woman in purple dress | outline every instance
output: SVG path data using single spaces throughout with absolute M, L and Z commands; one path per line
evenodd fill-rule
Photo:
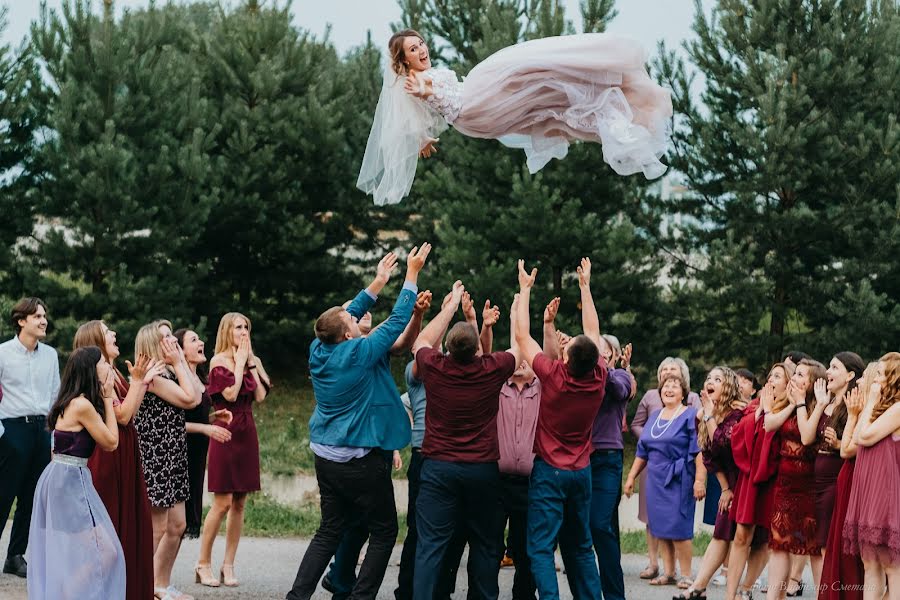
M 663 407 L 660 397 L 658 388 L 665 377 L 670 374 L 680 374 L 690 390 L 690 377 L 688 368 L 683 359 L 671 357 L 666 357 L 660 363 L 657 370 L 657 377 L 658 387 L 647 391 L 641 399 L 637 407 L 629 429 L 636 439 L 640 439 L 650 414 Z M 658 541 L 652 535 L 648 526 L 645 530 L 648 552 L 649 564 L 640 574 L 640 579 L 652 579 L 658 576 L 659 572 L 658 563 Z M 643 471 L 637 481 L 639 495 L 638 518 L 642 523 L 647 524 L 646 471 Z M 701 407 L 700 398 L 695 392 L 689 392 L 687 399 L 687 405 L 693 407 L 699 411 Z
M 683 401 L 688 395 L 688 387 L 680 374 L 669 374 L 661 382 L 660 392 L 663 408 L 652 413 L 638 443 L 637 454 L 625 485 L 625 494 L 629 497 L 633 494 L 635 479 L 647 467 L 648 523 L 651 534 L 659 540 L 663 558 L 664 574 L 650 580 L 650 585 L 672 585 L 678 583 L 679 587 L 686 589 L 693 583 L 690 578 L 695 504 L 705 496 L 705 470 L 697 441 L 697 412 L 695 408 L 684 406 Z M 676 558 L 681 568 L 681 580 L 675 578 Z
M 216 342 L 216 352 L 210 363 L 211 369 L 206 388 L 216 410 L 229 409 L 234 416 L 228 425 L 220 421 L 215 423 L 228 429 L 232 436 L 227 444 L 212 439 L 209 447 L 208 468 L 208 490 L 214 493 L 213 503 L 204 523 L 198 564 L 210 565 L 213 544 L 222 520 L 227 514 L 225 554 L 220 572 L 221 584 L 235 588 L 239 583 L 234 574 L 234 561 L 243 526 L 244 510 L 247 494 L 260 490 L 259 445 L 252 409 L 255 402 L 263 402 L 271 383 L 259 359 L 253 354 L 250 338 L 251 325 L 249 319 L 240 313 L 226 313 L 220 321 Z
M 113 405 L 115 397 L 114 381 L 108 378 L 101 388 L 99 369 L 103 359 L 99 347 L 91 346 L 77 349 L 70 356 L 61 379 L 59 394 L 47 417 L 48 427 L 53 430 L 53 458 L 40 477 L 35 492 L 29 536 L 27 584 L 28 596 L 31 600 L 57 600 L 63 598 L 77 598 L 81 600 L 125 599 L 126 577 L 124 555 L 116 530 L 105 507 L 92 483 L 91 474 L 87 467 L 88 460 L 97 444 L 104 451 L 113 451 L 118 447 L 119 430 Z

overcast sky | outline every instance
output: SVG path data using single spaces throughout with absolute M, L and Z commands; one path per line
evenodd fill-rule
M 396 0 L 294 0 L 291 10 L 296 24 L 319 35 L 323 34 L 328 24 L 332 26 L 331 39 L 341 53 L 365 40 L 367 30 L 371 29 L 374 41 L 382 46 L 390 35 L 390 23 L 399 20 L 400 13 Z M 692 35 L 690 28 L 694 11 L 694 0 L 619 0 L 616 7 L 620 13 L 609 26 L 609 31 L 635 38 L 643 44 L 648 53 L 653 54 L 658 41 L 662 39 L 672 48 Z M 7 6 L 9 24 L 2 37 L 3 41 L 15 45 L 27 34 L 30 22 L 38 17 L 40 0 L 0 0 L 0 4 Z M 576 27 L 580 27 L 579 0 L 563 0 L 567 17 L 575 22 Z M 150 0 L 116 0 L 117 12 L 127 7 L 146 7 Z M 48 7 L 57 8 L 62 5 L 62 0 L 47 0 Z M 98 11 L 102 5 L 102 0 L 93 0 L 94 11 Z M 707 10 L 712 4 L 712 0 L 702 0 Z M 226 4 L 236 5 L 239 0 L 225 0 Z M 156 4 L 163 4 L 165 0 L 158 0 Z

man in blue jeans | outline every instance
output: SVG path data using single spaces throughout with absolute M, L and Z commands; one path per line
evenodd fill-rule
M 541 600 L 557 600 L 559 595 L 553 550 L 558 539 L 571 592 L 576 600 L 601 598 L 600 579 L 593 552 L 590 527 L 591 487 L 591 426 L 604 400 L 607 366 L 600 358 L 600 334 L 599 321 L 590 290 L 590 260 L 584 257 L 578 270 L 582 309 L 583 334 L 572 339 L 566 346 L 561 359 L 550 359 L 548 355 L 560 355 L 559 349 L 554 347 L 546 355 L 530 334 L 529 315 L 530 294 L 537 274 L 536 268 L 529 274 L 525 271 L 523 261 L 519 261 L 519 291 L 516 310 L 515 335 L 524 359 L 530 364 L 541 383 L 541 401 L 535 437 L 535 459 L 529 487 L 527 546 L 535 581 Z M 557 298 L 552 300 L 545 311 L 545 324 L 556 312 L 560 303 Z M 544 344 L 555 345 L 555 336 L 548 336 Z

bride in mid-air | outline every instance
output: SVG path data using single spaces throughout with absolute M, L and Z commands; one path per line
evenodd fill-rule
M 572 139 L 602 143 L 604 160 L 620 175 L 642 172 L 649 180 L 661 176 L 667 167 L 658 159 L 665 153 L 670 133 L 672 106 L 669 92 L 651 80 L 645 69 L 645 50 L 635 41 L 610 34 L 594 33 L 536 39 L 502 49 L 475 66 L 462 83 L 450 69 L 433 66 L 423 36 L 408 28 L 393 34 L 388 45 L 390 57 L 357 184 L 380 205 L 397 203 L 410 192 L 419 156 L 426 158 L 436 151 L 438 136 L 449 124 L 466 136 L 499 140 L 507 146 L 525 149 L 529 171 L 535 174 L 552 159 L 565 157 Z

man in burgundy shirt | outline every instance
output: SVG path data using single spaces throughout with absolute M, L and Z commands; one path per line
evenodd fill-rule
M 591 481 L 590 461 L 592 424 L 602 404 L 607 376 L 607 367 L 600 357 L 600 335 L 599 322 L 590 289 L 590 261 L 584 257 L 578 270 L 584 334 L 573 338 L 566 346 L 562 360 L 551 360 L 530 335 L 529 297 L 538 270 L 526 273 L 523 261 L 519 261 L 519 286 L 515 335 L 524 358 L 532 367 L 541 382 L 541 400 L 534 445 L 536 456 L 532 470 L 529 491 L 527 545 L 533 573 L 541 600 L 559 599 L 559 593 L 554 560 L 554 548 L 557 538 L 565 560 L 570 589 L 575 599 L 600 599 L 600 576 L 594 557 L 590 527 Z M 559 300 L 555 298 L 546 309 L 554 312 Z M 545 344 L 556 341 L 545 339 Z
M 520 360 L 517 345 L 511 351 L 479 355 L 479 333 L 470 323 L 459 322 L 448 332 L 446 339 L 447 356 L 433 349 L 457 311 L 465 288 L 457 280 L 450 300 L 422 332 L 413 347 L 418 376 L 424 382 L 426 393 L 425 435 L 422 448 L 423 462 L 416 511 L 418 535 L 417 553 L 414 571 L 413 598 L 431 599 L 448 545 L 458 526 L 464 528 L 469 544 L 470 597 L 496 599 L 499 593 L 497 575 L 503 552 L 503 526 L 498 497 L 499 490 L 497 418 L 500 388 L 513 373 Z

